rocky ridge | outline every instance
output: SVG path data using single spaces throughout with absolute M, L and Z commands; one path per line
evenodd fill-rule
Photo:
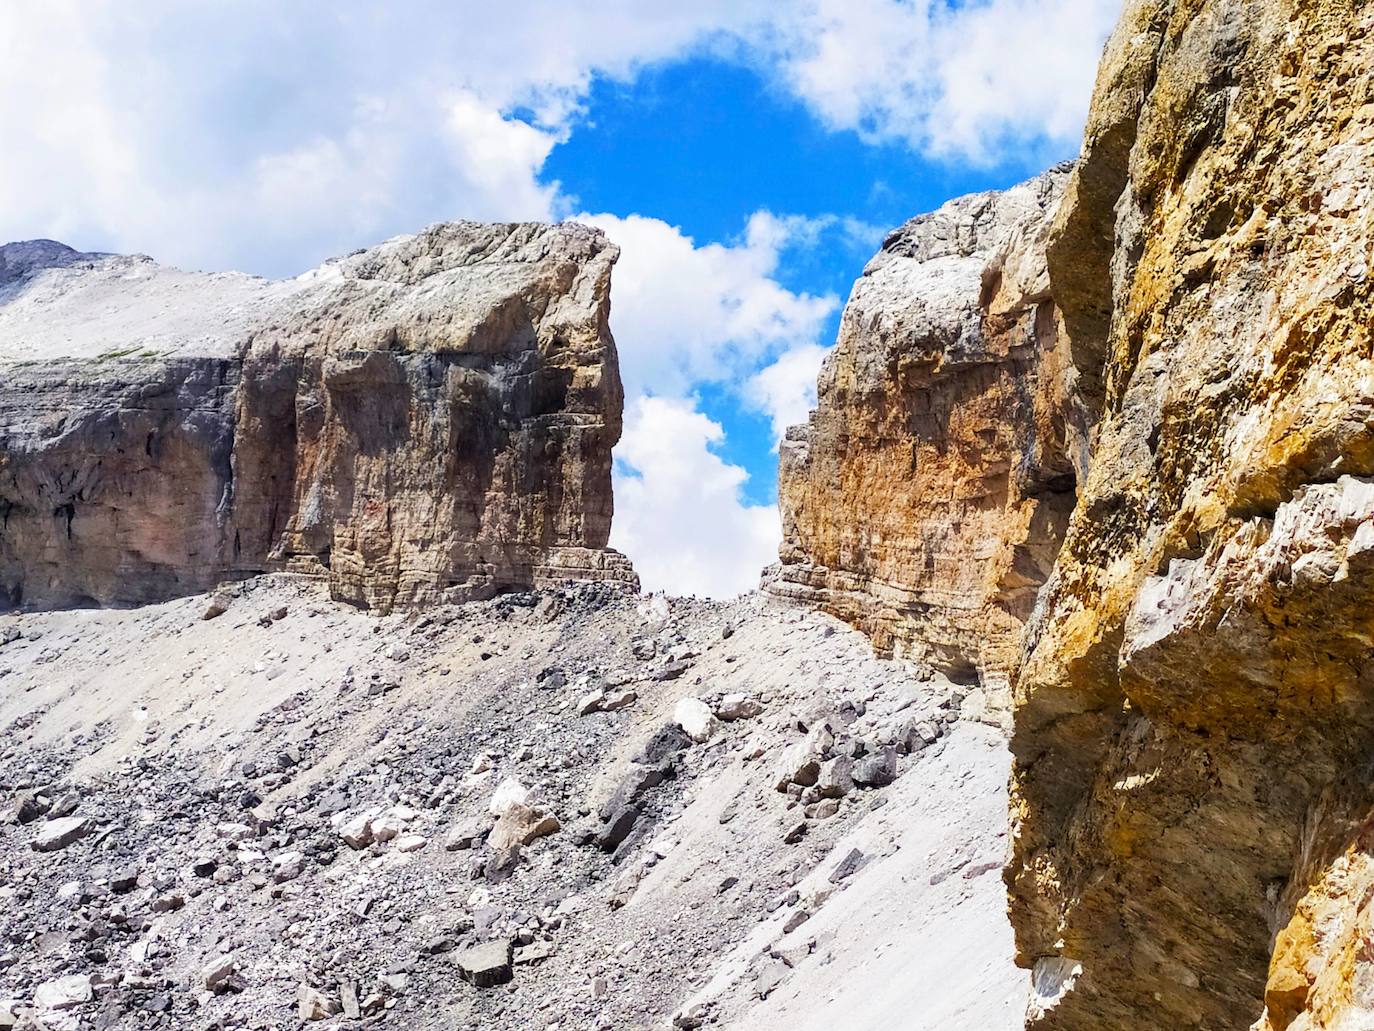
M 635 582 L 627 561 L 606 548 L 611 516 L 610 451 L 619 436 L 622 400 L 616 356 L 608 325 L 610 272 L 618 252 L 600 232 L 577 226 L 455 224 L 390 241 L 281 283 L 241 275 L 186 273 L 137 257 L 80 254 L 47 240 L 5 246 L 0 264 L 0 594 L 13 605 L 136 604 L 211 588 L 224 579 L 279 568 L 326 576 L 336 597 L 385 612 L 393 606 L 488 595 L 500 589 L 580 579 Z

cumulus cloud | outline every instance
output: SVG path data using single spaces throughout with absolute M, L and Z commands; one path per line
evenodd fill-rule
M 765 5 L 708 0 L 692 4 L 611 0 L 589 7 L 552 0 L 521 0 L 516 9 L 479 0 L 423 0 L 402 4 L 245 3 L 188 5 L 170 0 L 53 0 L 0 6 L 0 138 L 13 142 L 0 165 L 0 237 L 49 235 L 90 248 L 142 251 L 185 266 L 289 275 L 359 245 L 447 218 L 551 219 L 567 213 L 557 185 L 540 178 L 549 150 L 571 130 L 593 76 L 632 77 L 639 68 L 731 35 L 753 35 Z
M 713 449 L 724 443 L 724 429 L 698 410 L 692 391 L 702 383 L 720 383 L 738 391 L 738 402 L 768 415 L 776 423 L 806 410 L 808 396 L 814 400 L 814 364 L 806 384 L 807 368 L 839 299 L 790 291 L 775 279 L 781 254 L 790 247 L 816 245 L 825 230 L 849 231 L 840 219 L 814 220 L 757 212 L 736 242 L 699 244 L 666 221 L 640 216 L 579 215 L 577 219 L 601 227 L 623 250 L 614 275 L 611 323 L 618 347 L 628 400 L 624 438 L 616 451 L 614 545 L 632 557 L 646 587 L 724 598 L 754 587 L 762 567 L 775 559 L 781 526 L 774 506 L 748 504 L 742 494 L 748 471 L 723 461 Z
M 699 383 L 740 380 L 763 361 L 798 341 L 814 341 L 838 306 L 838 298 L 791 291 L 775 279 L 781 251 L 798 235 L 811 231 L 807 219 L 780 219 L 764 211 L 751 216 L 741 239 L 733 244 L 698 244 L 677 227 L 647 216 L 579 215 L 577 219 L 603 229 L 623 250 L 614 275 L 612 328 L 619 343 L 627 396 L 643 393 L 680 396 Z
M 781 526 L 775 505 L 750 505 L 741 494 L 747 471 L 724 461 L 712 449 L 725 439 L 721 426 L 696 410 L 690 400 L 641 397 L 628 405 L 624 436 L 616 454 L 615 485 L 616 514 L 611 537 L 612 545 L 632 557 L 645 589 L 726 598 L 757 586 L 760 569 L 776 559 Z
M 478 0 L 415 0 L 406 4 L 184 4 L 171 0 L 53 0 L 0 6 L 0 138 L 15 142 L 0 165 L 0 236 L 53 235 L 90 247 L 146 251 L 180 264 L 281 274 L 299 271 L 336 252 L 446 217 L 550 218 L 568 213 L 556 186 L 540 178 L 548 151 L 574 128 L 594 76 L 631 79 L 645 66 L 704 50 L 761 67 L 831 126 L 945 155 L 996 162 L 1041 140 L 1071 146 L 1079 130 L 1098 53 L 1120 0 L 801 0 L 780 4 L 757 0 L 609 0 L 590 7 L 553 0 L 520 0 L 513 8 Z
M 780 18 L 767 60 L 781 80 L 833 128 L 855 130 L 868 140 L 898 140 L 927 153 L 988 163 L 1023 157 L 1026 146 L 1059 149 L 1076 146 L 1103 42 L 1121 9 L 1120 0 L 979 0 L 954 6 L 942 0 L 812 0 Z
M 831 349 L 817 344 L 803 344 L 787 351 L 771 364 L 747 379 L 744 389 L 745 398 L 757 409 L 768 415 L 773 430 L 775 451 L 788 427 L 805 422 L 817 400 L 817 378 L 822 364 Z

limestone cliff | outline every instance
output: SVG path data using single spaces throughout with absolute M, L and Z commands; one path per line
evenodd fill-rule
M 138 257 L 81 254 L 45 240 L 0 247 L 0 600 L 22 605 L 128 604 L 205 589 L 221 579 L 278 567 L 327 575 L 336 597 L 378 609 L 438 598 L 454 599 L 567 578 L 635 580 L 626 560 L 606 547 L 611 517 L 610 451 L 619 436 L 622 399 L 613 339 L 608 328 L 610 271 L 618 252 L 600 233 L 580 227 L 459 223 L 390 241 L 287 281 L 181 272 Z
M 867 631 L 881 650 L 923 661 L 955 677 L 1002 685 L 988 694 L 1005 699 L 1005 677 L 1015 666 L 1023 624 L 1054 559 L 1074 499 L 1075 457 L 1082 452 L 1083 432 L 1057 311 L 1050 301 L 1045 265 L 1046 232 L 1070 169 L 1064 165 L 1008 191 L 962 197 L 897 229 L 865 269 L 844 311 L 838 342 L 820 375 L 818 407 L 807 424 L 790 430 L 781 450 L 779 491 L 785 538 L 769 585 L 775 593 L 818 605 Z
M 1016 851 L 1007 875 L 1022 962 L 1035 968 L 1038 998 L 1028 1025 L 1038 1029 L 1246 1028 L 1347 1029 L 1374 1027 L 1374 961 L 1370 827 L 1374 822 L 1374 282 L 1374 8 L 1347 0 L 1136 0 L 1128 5 L 1102 65 L 1083 152 L 1048 243 L 1050 291 L 1062 311 L 1082 395 L 1101 417 L 1066 539 L 1028 632 L 1014 720 Z

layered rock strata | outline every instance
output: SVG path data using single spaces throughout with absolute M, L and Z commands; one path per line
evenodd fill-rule
M 16 605 L 130 604 L 202 590 L 221 580 L 273 568 L 327 575 L 335 597 L 377 609 L 573 579 L 635 580 L 627 561 L 606 547 L 611 518 L 610 451 L 619 436 L 622 400 L 614 343 L 608 328 L 610 273 L 618 252 L 599 232 L 575 226 L 456 224 L 393 240 L 287 281 L 180 272 L 139 257 L 84 255 L 46 240 L 0 247 L 0 602 Z
M 807 424 L 790 430 L 781 448 L 779 491 L 784 527 L 781 561 L 768 578 L 772 592 L 822 607 L 868 632 L 880 650 L 925 662 L 956 678 L 1000 684 L 991 694 L 1006 698 L 1005 677 L 1016 666 L 1021 628 L 1053 561 L 1072 506 L 1084 435 L 1057 311 L 1050 299 L 1045 264 L 1046 232 L 1070 170 L 1062 166 L 1010 190 L 963 197 L 892 232 L 857 282 L 843 315 L 839 339 L 819 378 L 819 405 Z
M 1060 555 L 1028 631 L 1014 722 L 1016 850 L 1007 875 L 1022 962 L 1037 972 L 1030 1027 L 1041 1029 L 1237 1028 L 1344 1029 L 1374 1027 L 1374 920 L 1370 850 L 1374 811 L 1374 142 L 1374 8 L 1348 1 L 1137 0 L 1128 4 L 1099 75 L 1085 146 L 1048 243 L 1050 291 L 1062 310 L 1082 397 L 1101 412 L 1090 464 Z

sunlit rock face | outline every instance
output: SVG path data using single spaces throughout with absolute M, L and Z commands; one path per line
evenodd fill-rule
M 1070 172 L 1066 164 L 1007 191 L 965 196 L 892 232 L 857 282 L 844 313 L 838 341 L 819 378 L 818 405 L 808 424 L 791 430 L 781 448 L 779 491 L 785 538 L 768 586 L 773 592 L 822 607 L 868 632 L 880 650 L 916 659 L 957 678 L 980 683 L 994 708 L 1007 702 L 1006 677 L 1017 664 L 1021 629 L 1053 562 L 1072 504 L 1085 437 L 1058 313 L 1051 300 L 1044 256 L 1048 227 Z
M 576 226 L 446 224 L 339 259 L 293 280 L 273 282 L 235 274 L 186 273 L 137 257 L 81 254 L 46 240 L 0 247 L 0 600 L 17 605 L 129 604 L 206 589 L 222 579 L 277 567 L 327 576 L 336 597 L 377 609 L 572 579 L 636 581 L 627 561 L 606 547 L 612 513 L 609 454 L 620 433 L 622 396 L 614 343 L 608 328 L 610 274 L 618 251 L 600 232 Z
M 1015 694 L 1014 857 L 1007 875 L 1022 964 L 1038 971 L 1034 1029 L 1248 1028 L 1347 1029 L 1374 1027 L 1374 839 L 1374 391 L 1374 9 L 1364 4 L 1138 0 L 1129 3 L 1101 67 L 1082 156 L 1049 237 L 1049 290 L 1061 310 L 1080 394 L 1101 417 L 1067 536 L 1029 627 Z

